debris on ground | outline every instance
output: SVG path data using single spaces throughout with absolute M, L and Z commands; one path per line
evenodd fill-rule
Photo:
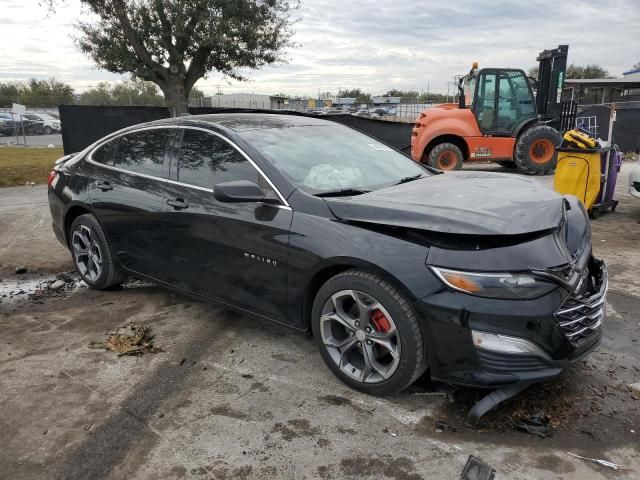
M 133 355 L 140 355 L 146 353 L 158 353 L 162 351 L 160 347 L 155 347 L 153 343 L 154 337 L 151 333 L 151 327 L 144 325 L 138 325 L 132 322 L 107 333 L 106 341 L 102 342 L 90 341 L 89 348 L 110 350 L 118 353 L 118 356 Z
M 49 288 L 53 290 L 58 290 L 66 285 L 65 281 L 63 280 L 57 280 L 55 281 L 49 285 Z
M 591 458 L 578 455 L 571 452 L 566 452 L 570 455 L 577 458 L 587 461 L 595 463 L 614 470 L 627 470 L 614 463 L 610 462 L 606 460 Z
M 391 432 L 388 428 L 384 428 L 383 431 L 383 433 L 387 433 L 391 435 L 393 437 L 397 437 L 397 434 L 393 432 Z
M 27 268 L 23 266 L 18 266 L 17 268 L 16 266 L 15 273 L 18 274 L 22 274 L 27 272 Z
M 543 413 L 539 413 L 539 414 L 524 418 L 523 417 L 514 419 L 510 418 L 510 422 L 515 429 L 544 438 L 547 438 L 553 435 L 554 430 L 549 421 L 549 418 Z
M 460 480 L 494 480 L 496 471 L 491 467 L 472 455 L 470 455 L 464 467 Z
M 447 432 L 460 432 L 462 428 L 456 427 L 442 420 L 437 420 L 434 425 L 436 433 Z

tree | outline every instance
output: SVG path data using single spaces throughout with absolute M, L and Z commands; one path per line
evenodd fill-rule
M 108 82 L 101 82 L 95 87 L 93 87 L 82 93 L 80 95 L 79 103 L 85 105 L 112 105 L 113 103 L 111 88 Z
M 155 84 L 137 79 L 133 79 L 114 84 L 112 85 L 106 82 L 101 82 L 96 86 L 84 92 L 80 95 L 80 103 L 87 105 L 136 105 L 159 106 L 164 105 L 164 99 L 159 93 Z
M 286 0 L 82 0 L 82 4 L 98 17 L 98 21 L 83 21 L 79 23 L 80 36 L 76 41 L 78 47 L 102 69 L 115 73 L 130 74 L 139 79 L 154 82 L 162 90 L 167 105 L 172 115 L 178 115 L 187 111 L 188 98 L 196 82 L 209 72 L 216 71 L 237 80 L 246 80 L 242 69 L 254 69 L 283 60 L 283 50 L 291 45 L 292 23 L 291 11 L 298 5 L 291 6 Z M 56 0 L 48 0 L 51 6 Z
M 420 95 L 419 92 L 410 90 L 406 91 L 395 89 L 393 89 L 381 96 L 385 97 L 400 97 L 401 103 L 416 103 Z
M 74 93 L 71 86 L 54 78 L 47 80 L 38 80 L 34 78 L 27 82 L 9 83 L 0 83 L 0 107 L 11 107 L 13 103 L 18 103 L 23 104 L 28 107 L 39 107 L 44 108 L 57 106 L 61 104 L 70 104 L 74 102 Z
M 596 79 L 611 78 L 608 71 L 599 65 L 591 64 L 583 66 L 572 64 L 570 64 L 566 71 L 566 79 Z M 534 66 L 528 70 L 528 74 L 530 77 L 537 78 L 538 74 L 538 66 Z
M 18 85 L 14 83 L 6 83 L 0 82 L 0 108 L 11 108 L 12 104 L 18 102 Z
M 426 92 L 419 95 L 417 99 L 417 103 L 432 103 L 437 104 L 442 103 L 446 103 L 450 101 L 450 96 L 446 95 L 447 94 L 435 93 L 431 92 L 427 94 Z

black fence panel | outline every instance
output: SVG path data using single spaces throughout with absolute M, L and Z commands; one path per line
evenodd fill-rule
M 65 154 L 81 151 L 97 140 L 113 132 L 129 126 L 170 117 L 165 107 L 109 106 L 96 106 L 62 105 L 59 110 L 62 127 L 62 137 Z M 371 136 L 400 150 L 408 151 L 413 124 L 397 122 L 392 122 L 340 114 L 319 117 L 349 126 Z M 257 110 L 233 108 L 195 107 L 188 110 L 193 115 L 204 114 L 227 113 L 273 113 L 310 116 L 300 112 L 288 111 Z
M 367 118 L 344 114 L 346 115 L 333 115 L 322 117 L 351 127 L 369 135 L 383 142 L 409 154 L 412 131 L 414 123 L 394 122 Z
M 617 144 L 620 150 L 624 152 L 631 152 L 640 149 L 640 109 L 636 108 L 617 108 L 616 119 L 613 129 L 612 143 Z M 607 105 L 596 105 L 580 110 L 577 114 L 577 121 L 583 120 L 586 126 L 587 120 L 591 117 L 592 125 L 596 125 L 598 128 L 592 127 L 592 133 L 604 140 L 608 140 L 610 113 L 610 107 Z

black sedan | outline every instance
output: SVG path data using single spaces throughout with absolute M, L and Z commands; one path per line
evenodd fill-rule
M 79 274 L 91 287 L 105 290 L 131 275 L 303 331 L 311 330 L 324 361 L 341 380 L 360 391 L 383 395 L 401 391 L 428 370 L 431 377 L 453 384 L 490 387 L 521 384 L 551 378 L 595 348 L 601 340 L 607 282 L 606 266 L 592 256 L 590 227 L 585 209 L 575 197 L 562 197 L 529 178 L 494 173 L 458 172 L 444 174 L 424 167 L 399 152 L 355 130 L 320 119 L 286 115 L 222 114 L 169 119 L 130 127 L 107 136 L 81 152 L 59 159 L 49 177 L 49 200 L 56 236 L 70 250 Z

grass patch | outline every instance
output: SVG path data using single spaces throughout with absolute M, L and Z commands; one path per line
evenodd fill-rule
M 55 160 L 63 156 L 63 148 L 40 148 L 18 147 L 0 147 L 0 187 L 23 186 L 28 182 L 34 182 L 37 184 L 43 184 L 47 182 L 48 173 L 52 170 Z

